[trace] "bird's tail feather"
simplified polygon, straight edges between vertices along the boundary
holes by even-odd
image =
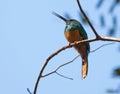
[[[88,70],[88,59],[86,58],[82,58],[82,79],[83,79],[87,76]]]

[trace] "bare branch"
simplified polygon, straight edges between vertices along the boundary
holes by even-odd
[[[40,71],[39,75],[35,84],[34,90],[34,94],[36,94],[37,90],[38,84],[42,77],[42,74],[49,61],[55,56],[62,51],[68,48],[70,48],[76,45],[83,43],[96,41],[100,40],[105,41],[111,41],[120,42],[120,38],[116,38],[106,37],[101,36],[99,39],[98,37],[86,40],[84,40],[73,43],[70,44],[61,48],[54,53],[52,54],[47,58],[45,63]],[[51,74],[52,74],[52,73],[51,72]]]
[[[77,0],[77,3],[81,12],[87,21],[89,25],[93,31],[97,38],[98,37],[99,39],[100,36],[96,31],[89,19],[86,15],[82,8],[80,3],[79,0]]]

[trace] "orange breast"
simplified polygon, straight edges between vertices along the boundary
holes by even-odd
[[[78,30],[73,30],[75,31],[69,31],[65,32],[65,36],[69,43],[74,43],[72,42],[83,40],[83,39]]]
[[[69,43],[72,43],[76,41],[80,41],[83,40],[83,39],[78,30],[73,30],[75,31],[67,31],[65,34],[65,36]],[[86,56],[87,54],[87,45],[84,43],[82,43],[82,44],[74,46],[75,48],[82,57]]]

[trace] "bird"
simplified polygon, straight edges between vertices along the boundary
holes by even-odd
[[[66,26],[64,32],[64,34],[66,38],[70,45],[70,43],[78,43],[76,42],[81,41],[87,39],[88,39],[88,38],[87,34],[85,30],[79,21],[78,21],[74,19],[67,19],[60,15],[55,12],[53,12],[53,16],[54,15],[63,20],[64,22],[65,20]],[[82,61],[82,79],[85,79],[88,73],[88,55],[90,51],[90,46],[88,42],[86,43],[82,43],[78,45],[75,45],[74,47],[78,52],[81,57]]]

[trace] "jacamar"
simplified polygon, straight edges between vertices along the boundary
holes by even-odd
[[[69,20],[54,12],[53,13],[53,14],[66,22],[66,26],[64,32],[66,38],[69,43],[72,43],[80,41],[87,39],[88,39],[87,33],[86,32],[82,25],[77,20],[71,19]],[[82,59],[82,79],[83,79],[87,76],[88,70],[88,55],[90,51],[90,47],[89,43],[82,43],[78,45],[75,45],[74,47],[78,52],[80,55]]]

